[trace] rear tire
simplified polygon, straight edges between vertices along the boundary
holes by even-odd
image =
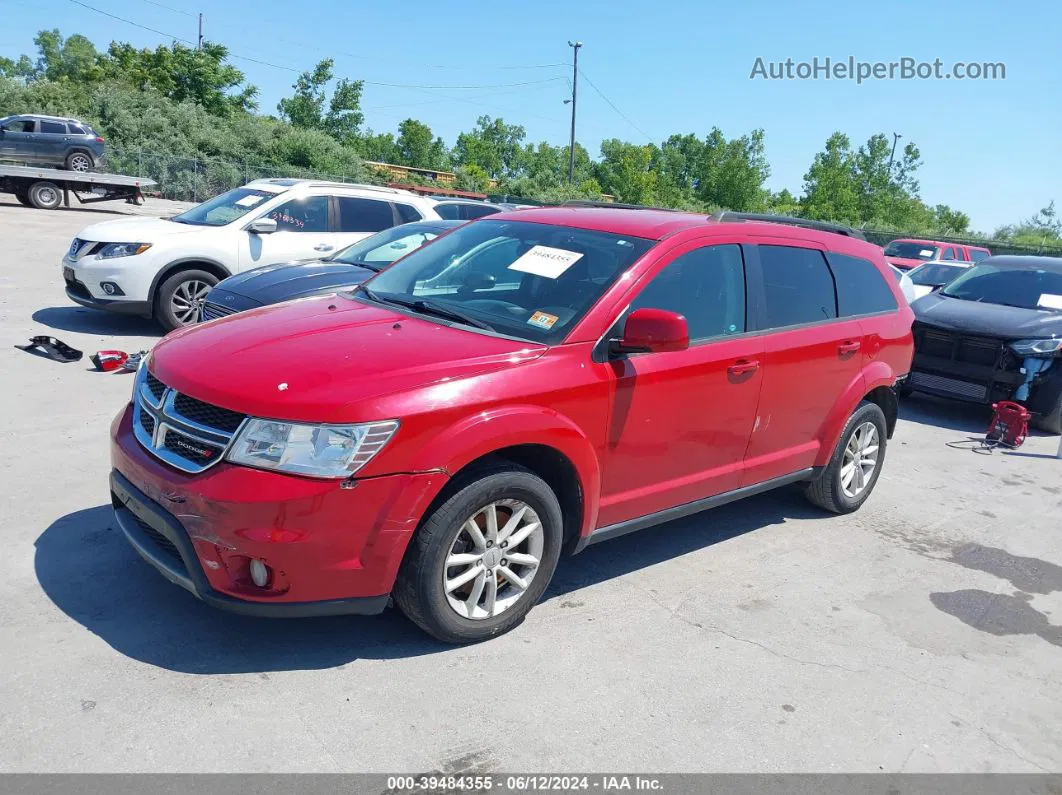
[[[887,440],[887,426],[884,414],[878,405],[863,401],[846,423],[830,461],[819,477],[806,486],[805,495],[814,505],[836,514],[850,513],[858,509],[869,497],[875,486],[884,463]],[[863,464],[872,457],[874,461],[873,468],[867,471],[868,464]]]
[[[505,461],[471,472],[456,484],[454,493],[423,521],[411,540],[393,589],[393,599],[405,615],[426,632],[445,643],[475,643],[507,632],[519,625],[547,588],[555,570],[563,541],[563,518],[557,497],[545,482],[529,470]],[[522,537],[511,547],[504,541],[510,522],[520,522],[508,534],[510,538]],[[527,585],[521,589],[507,576],[510,571]],[[494,542],[491,538],[491,521],[484,512],[494,511]],[[481,531],[475,536],[469,535],[469,524]],[[537,565],[530,567],[525,564],[537,559]],[[447,582],[463,582],[456,588]],[[501,556],[514,555],[513,561]]]
[[[28,201],[34,208],[51,210],[56,209],[61,205],[63,196],[62,191],[58,186],[51,182],[45,181],[39,181],[33,183],[29,188],[27,194]]]
[[[184,270],[171,275],[159,286],[155,300],[154,317],[167,332],[172,330],[197,323],[199,319],[199,311],[202,301],[211,288],[220,280],[211,273],[201,270]]]
[[[66,158],[64,163],[65,169],[81,173],[85,173],[92,170],[93,162],[92,157],[87,153],[81,150],[76,150],[69,153]]]

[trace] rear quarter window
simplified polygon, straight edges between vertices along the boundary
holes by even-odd
[[[897,309],[898,305],[894,295],[883,275],[871,261],[862,258],[829,252],[827,258],[836,283],[838,311],[839,317],[846,317],[892,311]]]

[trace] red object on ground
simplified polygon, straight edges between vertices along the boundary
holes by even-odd
[[[129,357],[128,353],[118,350],[106,350],[98,352],[90,357],[90,358],[97,370],[108,372],[118,370],[125,364]]]
[[[986,434],[986,442],[992,444],[1015,448],[1020,447],[1026,439],[1028,431],[1028,425],[1032,415],[1023,405],[1010,401],[1001,401],[993,404],[994,413]]]

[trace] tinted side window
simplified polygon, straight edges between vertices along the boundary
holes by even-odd
[[[327,196],[313,196],[294,199],[283,204],[268,213],[268,217],[277,221],[279,231],[302,232],[329,232],[329,201]]]
[[[942,260],[954,260],[955,256],[954,249],[950,247],[945,248],[943,253]]]
[[[402,223],[407,223],[422,220],[423,216],[418,210],[410,205],[396,203],[394,206],[397,211]]]
[[[340,232],[376,232],[388,229],[395,225],[391,204],[387,202],[353,197],[339,197],[340,225]]]
[[[828,252],[827,257],[835,280],[839,315],[843,317],[896,310],[897,306],[896,299],[882,275],[872,262],[861,258]]]
[[[469,220],[494,214],[500,211],[498,209],[490,206],[464,205],[462,217]]]
[[[76,124],[68,124],[68,129],[70,134],[79,135],[83,135],[87,134],[84,128]]]
[[[816,250],[782,246],[760,245],[759,252],[764,283],[767,327],[774,328],[818,322],[837,317],[836,296],[833,278],[822,253]]]
[[[631,308],[658,308],[678,313],[686,317],[691,341],[703,340],[746,331],[746,295],[744,266],[740,247],[736,245],[719,245],[696,249],[678,257],[653,278],[632,303]]]
[[[30,120],[17,120],[6,123],[5,129],[12,132],[19,132],[30,133],[34,132],[35,121]]]
[[[461,206],[454,204],[439,204],[434,208],[439,216],[443,219],[448,220],[462,220],[461,213],[460,215]]]
[[[39,133],[60,134],[66,134],[66,124],[41,119]]]
[[[991,254],[985,250],[971,249],[971,258],[973,262],[979,262],[987,258]]]

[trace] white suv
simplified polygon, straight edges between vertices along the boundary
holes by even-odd
[[[258,180],[218,196],[170,219],[137,217],[103,222],[86,227],[72,242],[61,266],[68,296],[79,305],[154,318],[168,330],[197,322],[201,303],[212,286],[228,276],[259,266],[302,259],[319,259],[379,231],[410,221],[439,218],[433,200],[405,191],[381,187],[289,179]]]

